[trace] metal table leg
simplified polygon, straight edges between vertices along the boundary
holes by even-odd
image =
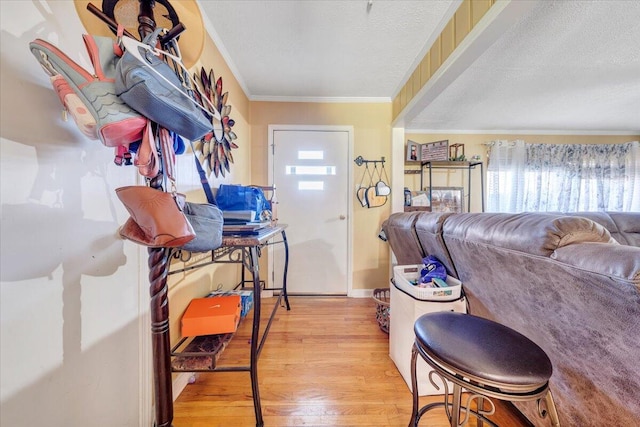
[[[260,325],[261,307],[261,292],[259,270],[259,258],[258,249],[255,245],[249,249],[250,253],[250,264],[253,277],[254,306],[253,323],[250,354],[250,372],[252,388],[254,408],[256,419],[256,427],[262,427],[264,423],[262,415],[258,379],[258,349]]]
[[[287,289],[287,277],[288,273],[289,253],[288,241],[287,240],[284,228],[281,233],[283,241],[285,252],[285,258],[283,276],[283,285],[282,292],[284,297],[287,310],[290,310],[290,306],[288,298]]]

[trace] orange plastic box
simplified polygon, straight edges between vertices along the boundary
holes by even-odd
[[[241,299],[240,295],[225,296],[206,298],[193,299],[190,303],[182,317],[181,326],[182,337],[231,333],[236,331],[240,319],[241,309]]]

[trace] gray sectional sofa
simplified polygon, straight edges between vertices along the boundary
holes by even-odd
[[[426,254],[435,255],[444,263],[450,275],[460,279],[469,302],[469,312],[505,324],[532,339],[546,351],[553,364],[554,372],[550,382],[562,426],[640,426],[640,213],[583,213],[569,214],[533,213],[514,214],[494,213],[412,213],[393,213],[382,226],[398,264],[418,264]],[[518,409],[536,426],[548,426],[548,420],[538,417],[535,405],[530,402],[517,404]]]

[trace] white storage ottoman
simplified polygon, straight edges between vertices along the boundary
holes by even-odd
[[[390,355],[411,391],[411,350],[415,339],[414,330],[414,322],[423,314],[440,311],[449,311],[466,313],[466,301],[461,292],[461,283],[455,278],[448,276],[446,282],[452,288],[421,288],[411,285],[410,281],[415,280],[419,277],[422,265],[394,266],[394,282],[390,287],[390,318],[389,341]],[[433,377],[441,390],[436,390],[429,380],[428,374],[431,369],[422,358],[418,357],[417,366],[418,392],[420,396],[440,394],[444,394],[444,389],[438,377]],[[448,290],[452,292],[441,292]]]

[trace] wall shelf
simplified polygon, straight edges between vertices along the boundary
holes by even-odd
[[[424,211],[429,212],[431,211],[431,207],[429,206],[404,206],[404,212],[411,212]]]
[[[467,170],[467,192],[468,196],[467,203],[467,212],[470,212],[471,208],[471,193],[472,171],[479,167],[480,174],[481,196],[481,212],[484,212],[484,184],[483,163],[480,161],[427,161],[421,163],[421,169],[417,172],[421,174],[420,185],[421,189],[426,187],[424,183],[424,172],[426,168],[428,170],[429,186],[429,199],[432,200],[432,170],[437,169],[460,170]]]

